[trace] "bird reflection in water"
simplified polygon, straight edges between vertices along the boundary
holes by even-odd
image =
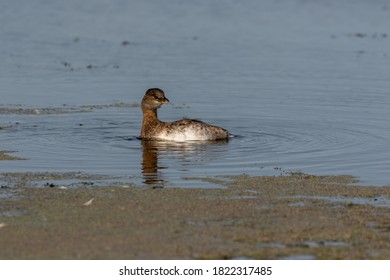
[[[142,167],[143,183],[149,185],[154,188],[162,188],[166,186],[167,182],[164,178],[163,170],[169,167],[161,163],[161,159],[167,158],[177,160],[181,166],[186,166],[186,170],[191,163],[191,161],[197,162],[206,160],[208,155],[209,155],[216,151],[210,148],[224,145],[228,142],[227,140],[211,141],[175,142],[171,141],[141,140],[143,149],[142,162],[141,169]]]
[[[158,141],[152,141],[142,140],[143,151],[142,158],[142,165],[143,183],[157,187],[164,187],[164,181],[158,170],[164,168],[158,165],[158,150],[159,148]]]

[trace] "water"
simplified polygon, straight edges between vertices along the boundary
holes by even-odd
[[[390,185],[390,115],[388,111],[390,103],[390,36],[387,32],[390,21],[390,6],[384,1],[247,1],[243,3],[233,1],[163,1],[49,1],[3,1],[0,13],[0,60],[1,108],[14,108],[26,110],[19,114],[1,111],[0,125],[14,127],[0,130],[0,150],[14,150],[27,161],[0,161],[1,172],[81,172],[109,175],[127,182],[185,187],[202,186],[201,182],[189,178],[232,174],[269,175],[285,174],[290,171],[332,175],[347,174],[359,177],[363,184]],[[189,143],[185,144],[157,143],[147,147],[138,139],[142,114],[136,103],[140,103],[146,88],[161,87],[174,104],[163,107],[159,113],[161,119],[171,121],[187,116],[227,128],[235,136],[228,143]],[[84,105],[109,105],[86,110]],[[46,113],[48,108],[54,108],[51,114]]]

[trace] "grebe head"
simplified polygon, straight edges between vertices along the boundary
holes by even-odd
[[[165,96],[164,91],[158,88],[152,88],[147,90],[140,106],[144,109],[156,109],[160,107],[163,104],[169,103],[169,101]]]

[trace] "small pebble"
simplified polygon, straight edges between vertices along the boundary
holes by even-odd
[[[92,199],[91,199],[83,204],[85,206],[90,206],[92,203],[94,199],[93,197]]]

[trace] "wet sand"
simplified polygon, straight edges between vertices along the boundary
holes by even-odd
[[[200,180],[220,184],[220,189],[151,188],[130,186],[118,187],[84,187],[72,188],[50,187],[40,188],[29,186],[28,176],[24,176],[23,183],[1,187],[0,193],[0,213],[0,259],[234,259],[238,258],[253,259],[390,259],[390,186],[372,187],[354,185],[356,181],[351,176],[318,176],[296,173],[288,176],[270,177],[254,177],[246,176],[218,177],[210,179],[192,178],[188,180]]]
[[[125,103],[121,102],[119,103],[108,104],[90,105],[74,106],[63,104],[62,107],[45,107],[27,108],[21,105],[17,106],[12,106],[0,105],[0,115],[9,115],[11,114],[16,115],[54,115],[74,113],[83,113],[90,112],[96,110],[111,108],[130,108],[137,107],[141,106],[136,102],[132,103]],[[5,127],[7,126],[0,126],[0,129],[4,128],[8,128],[11,126]]]
[[[0,151],[0,160],[22,160],[22,158],[16,157],[10,155],[8,154],[15,152],[13,151]]]

